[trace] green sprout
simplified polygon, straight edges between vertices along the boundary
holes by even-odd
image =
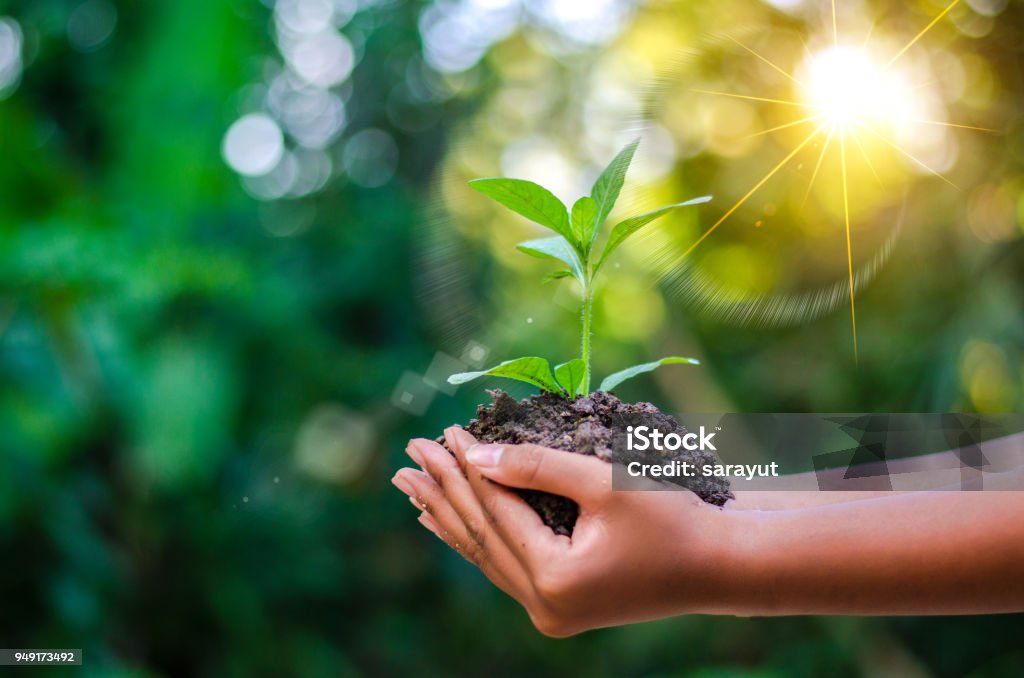
[[[666,206],[623,220],[612,227],[599,256],[595,256],[594,247],[601,229],[619,196],[627,171],[639,143],[639,138],[625,147],[599,176],[592,188],[591,195],[579,198],[569,211],[563,203],[547,189],[530,181],[506,178],[480,178],[469,182],[472,187],[513,211],[555,232],[555,236],[520,243],[516,248],[531,256],[560,261],[568,267],[552,273],[551,278],[575,277],[582,289],[580,356],[553,368],[545,358],[524,357],[506,361],[486,370],[454,374],[447,379],[450,384],[461,384],[483,376],[499,376],[530,383],[550,392],[570,397],[589,395],[591,383],[591,339],[592,311],[595,279],[612,253],[631,236],[653,221],[677,208],[708,202],[712,196],[705,196]],[[599,391],[609,391],[628,379],[667,364],[700,364],[696,359],[673,356],[630,367],[607,376],[600,384]]]

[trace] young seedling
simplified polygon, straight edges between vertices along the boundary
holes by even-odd
[[[595,280],[611,254],[631,236],[653,221],[675,209],[707,202],[712,196],[705,196],[666,206],[623,220],[612,227],[599,255],[595,251],[595,244],[605,222],[618,198],[629,166],[639,143],[637,139],[625,147],[612,161],[594,183],[590,196],[581,197],[574,203],[570,212],[562,202],[544,187],[526,180],[505,178],[480,178],[469,182],[472,187],[515,212],[555,232],[555,236],[520,243],[517,248],[528,255],[560,261],[568,267],[552,274],[552,278],[575,277],[582,289],[580,356],[553,368],[545,358],[531,356],[509,360],[486,370],[454,374],[447,379],[452,384],[461,384],[486,375],[506,377],[535,385],[544,390],[569,397],[589,395],[591,385],[591,337],[592,309]],[[606,376],[598,390],[609,391],[628,379],[667,364],[700,364],[694,358],[672,356],[630,367]]]

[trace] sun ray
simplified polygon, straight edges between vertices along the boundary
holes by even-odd
[[[849,293],[851,314],[853,345],[855,363],[859,364],[855,302],[855,297],[850,220],[846,156],[846,134],[845,129],[840,129],[840,144],[844,209],[845,228],[847,251],[849,282]]]
[[[790,73],[756,51],[741,42],[732,36],[726,36],[731,40],[738,45],[752,54],[778,72],[802,87],[804,86],[802,82]]]
[[[999,130],[926,118],[945,117],[941,114],[926,113],[926,117],[917,119],[900,115],[909,104],[891,91],[904,95],[909,91],[934,85],[934,81],[911,86],[894,76],[888,81],[884,74],[959,4],[961,0],[952,0],[883,65],[877,64],[870,54],[879,23],[873,20],[859,46],[840,44],[838,21],[838,2],[830,0],[832,47],[812,53],[802,35],[800,41],[808,70],[808,88],[794,73],[804,77],[804,71],[795,69],[791,72],[730,35],[724,36],[799,87],[794,94],[800,101],[700,89],[690,90],[699,93],[801,108],[803,117],[746,135],[751,138],[810,123],[815,125],[814,129],[693,242],[674,262],[681,263],[706,239],[814,140],[824,138],[800,208],[805,207],[829,156],[833,142],[839,145],[838,161],[840,166],[848,279],[836,282],[836,294],[840,304],[844,287],[848,287],[854,360],[859,364],[859,351],[856,300],[859,277],[854,275],[851,212],[851,182],[863,179],[863,171],[852,171],[850,144],[854,144],[879,186],[884,190],[885,186],[877,164],[880,147],[869,143],[864,134],[871,134],[913,163],[960,191],[954,182],[901,146],[884,122],[937,126],[994,133]],[[819,14],[823,36],[827,40],[828,18]]]
[[[769,103],[773,103],[813,109],[813,107],[805,103],[789,100],[777,99],[746,95],[727,92],[698,89],[692,88],[690,91],[698,93],[750,100]]]
[[[809,184],[801,205],[802,208],[808,199],[811,191],[813,187],[834,134],[835,129],[830,127],[814,170],[811,177]]]
[[[873,129],[868,125],[861,123],[861,127],[915,163],[922,167],[954,188],[961,190],[958,186],[942,174],[901,147]]]
[[[798,36],[801,43],[803,53],[806,59],[810,59],[813,58],[813,53],[803,35]]]
[[[915,44],[936,24],[957,5],[959,4],[960,0],[954,0],[943,10],[887,63],[886,68],[890,67],[894,63]]]
[[[838,34],[838,28],[837,17],[836,4],[835,0],[832,0],[831,4],[832,16],[832,23],[834,43],[835,47],[839,45]]]
[[[810,122],[815,122],[820,120],[822,116],[820,115],[812,115],[797,120],[786,123],[767,129],[756,132],[746,136],[745,138],[750,138],[772,133],[773,132]]]
[[[782,160],[762,178],[758,182],[749,192],[740,199],[683,253],[678,257],[677,261],[683,260],[700,244],[709,236],[758,190],[773,176],[780,170],[822,130],[825,125],[820,125],[813,131]]]
[[[857,135],[850,135],[858,147],[865,161],[880,187],[885,187],[879,175],[864,146]]]
[[[867,32],[862,43],[862,48],[867,47],[877,25],[877,22],[873,21]]]
[[[999,133],[999,130],[989,128],[939,121],[923,119],[911,119],[910,122],[948,127],[952,128],[965,129],[993,133]]]

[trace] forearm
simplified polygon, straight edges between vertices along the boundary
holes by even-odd
[[[747,538],[739,542],[735,551],[733,576],[748,582],[749,603],[737,602],[738,614],[761,615],[813,614],[958,614],[1024,611],[1024,503],[1023,492],[939,492],[910,493],[866,501],[794,510],[733,512]]]
[[[890,497],[900,493],[893,491],[832,491],[810,490],[777,490],[775,491],[735,491],[735,498],[726,504],[726,508],[732,510],[749,510],[772,511],[809,508],[853,501]]]
[[[884,463],[859,467],[856,477],[846,478],[847,469],[842,468],[813,473],[790,474],[778,479],[769,479],[788,489],[768,490],[736,490],[735,499],[726,504],[729,509],[778,510],[804,508],[860,500],[895,496],[902,493],[970,485],[980,472],[963,466],[957,449],[933,454],[890,461]],[[980,448],[987,480],[998,477],[1009,478],[1024,464],[1024,434],[1015,434],[983,443]]]

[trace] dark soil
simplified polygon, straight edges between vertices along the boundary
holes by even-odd
[[[645,402],[626,404],[610,393],[600,392],[572,399],[546,392],[518,401],[500,390],[488,391],[494,404],[478,406],[476,418],[463,427],[481,442],[515,444],[530,443],[597,457],[607,461],[627,461],[624,441],[626,425],[647,425],[664,433],[675,432],[683,436],[687,431],[676,419],[663,413],[654,405]],[[578,505],[570,499],[534,490],[518,491],[557,534],[571,535],[578,515]],[[710,504],[721,506],[732,497],[727,479],[696,477],[676,480]],[[712,452],[679,450],[657,453],[660,460],[669,461],[675,459],[692,463],[699,467],[717,462]]]

